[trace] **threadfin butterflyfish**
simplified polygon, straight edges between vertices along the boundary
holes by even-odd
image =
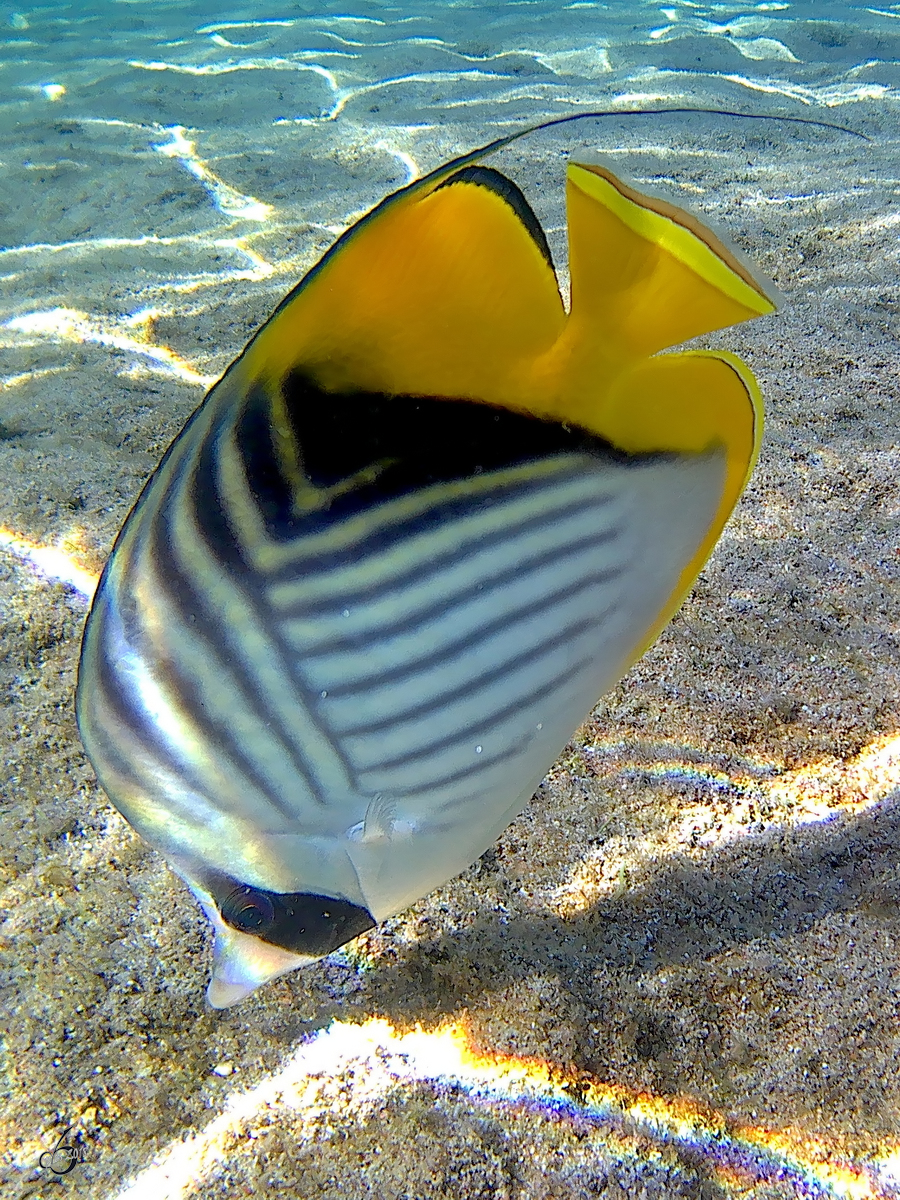
[[[522,132],[455,160],[390,196],[339,238],[248,344],[173,441],[124,524],[102,577],[84,635],[77,698],[80,734],[105,791],[135,829],[162,852],[196,895],[216,931],[210,1004],[230,1006],[266,981],[327,954],[468,867],[522,809],[578,724],[653,640],[689,591],[748,480],[760,442],[763,405],[750,369],[730,352],[664,352],[688,339],[773,311],[774,304],[744,264],[693,216],[666,202],[643,195],[602,166],[570,162],[566,173],[571,304],[567,313],[544,232],[519,187],[480,160]]]

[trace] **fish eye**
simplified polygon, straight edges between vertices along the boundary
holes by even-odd
[[[235,887],[225,898],[220,907],[221,915],[226,924],[239,931],[250,934],[258,934],[273,923],[275,916],[275,908],[269,896],[246,885]]]
[[[228,927],[290,952],[312,958],[323,957],[375,925],[375,920],[366,908],[338,897],[302,892],[277,892],[241,882],[230,876],[212,871],[204,871],[201,882],[202,892],[212,899],[222,920]]]

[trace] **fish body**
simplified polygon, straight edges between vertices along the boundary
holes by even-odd
[[[103,786],[121,812],[188,882],[216,929],[215,967],[207,997],[216,1007],[234,1003],[266,980],[328,953],[467,867],[521,810],[579,722],[656,636],[688,591],[746,483],[758,449],[763,411],[753,376],[736,357],[712,352],[657,353],[687,338],[773,310],[772,303],[743,265],[690,215],[635,192],[602,167],[570,163],[567,182],[572,311],[565,311],[544,233],[516,185],[477,161],[492,147],[450,163],[392,196],[344,235],[275,312],[176,437],[123,527],[100,583],[84,636],[76,705],[82,737]]]

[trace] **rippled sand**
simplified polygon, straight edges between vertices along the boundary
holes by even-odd
[[[302,1197],[749,1197],[900,1197],[898,838],[900,834],[898,395],[900,5],[507,4],[276,8],[132,2],[3,10],[0,152],[4,177],[0,393],[0,600],[6,741],[2,779],[3,1022],[7,1079],[2,1095],[3,1196],[59,1196],[39,1158],[65,1131],[84,1159],[62,1178],[70,1196],[117,1200],[286,1194]],[[582,727],[530,807],[471,870],[328,962],[278,981],[232,1011],[206,1009],[207,930],[182,886],[134,836],[99,793],[75,732],[71,700],[85,594],[142,482],[207,387],[330,241],[390,189],[515,124],[585,108],[671,104],[805,115],[849,125],[871,141],[811,128],[713,117],[627,118],[533,138],[495,164],[516,173],[563,257],[563,152],[603,151],[614,168],[702,213],[776,281],[785,299],[779,314],[710,340],[747,356],[767,395],[770,420],[759,468],[712,561],[671,629]]]

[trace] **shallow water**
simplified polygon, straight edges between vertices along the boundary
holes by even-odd
[[[888,116],[897,97],[900,10],[841,5],[557,4],[543,3],[374,5],[351,15],[337,5],[262,14],[256,4],[223,13],[218,5],[138,3],[50,6],[8,17],[3,46],[3,157],[10,204],[4,206],[5,269],[15,274],[3,315],[22,316],[59,305],[105,316],[133,316],[136,301],[156,305],[176,283],[203,289],[209,305],[236,276],[263,283],[267,271],[291,278],[351,216],[415,173],[508,127],[581,108],[690,104],[799,115],[827,108],[834,117]],[[681,117],[672,126],[701,149],[722,133],[790,145],[801,133],[789,127]],[[571,132],[601,148],[624,138],[667,143],[654,132],[671,124],[639,119]]]
[[[7,743],[2,776],[3,1001],[6,1027],[2,1179],[11,1196],[55,1195],[53,1162],[39,1157],[66,1131],[81,1160],[61,1179],[78,1196],[329,1196],[887,1197],[900,1195],[900,1093],[897,1034],[900,549],[897,520],[900,5],[587,3],[232,5],[131,0],[0,9],[0,160],[3,176],[0,324],[0,592]],[[286,977],[225,1014],[205,1008],[206,928],[180,884],[134,836],[99,793],[75,732],[71,698],[85,601],[120,524],[170,438],[277,302],[340,232],[387,193],[445,160],[521,124],[581,110],[692,106],[815,118],[866,134],[709,115],[608,118],[533,137],[496,160],[524,186],[564,267],[563,155],[598,152],[632,180],[698,211],[777,283],[781,312],[708,341],[743,353],[758,375],[769,407],[767,437],[754,480],[681,615],[578,733],[530,807],[472,869],[324,965]]]

